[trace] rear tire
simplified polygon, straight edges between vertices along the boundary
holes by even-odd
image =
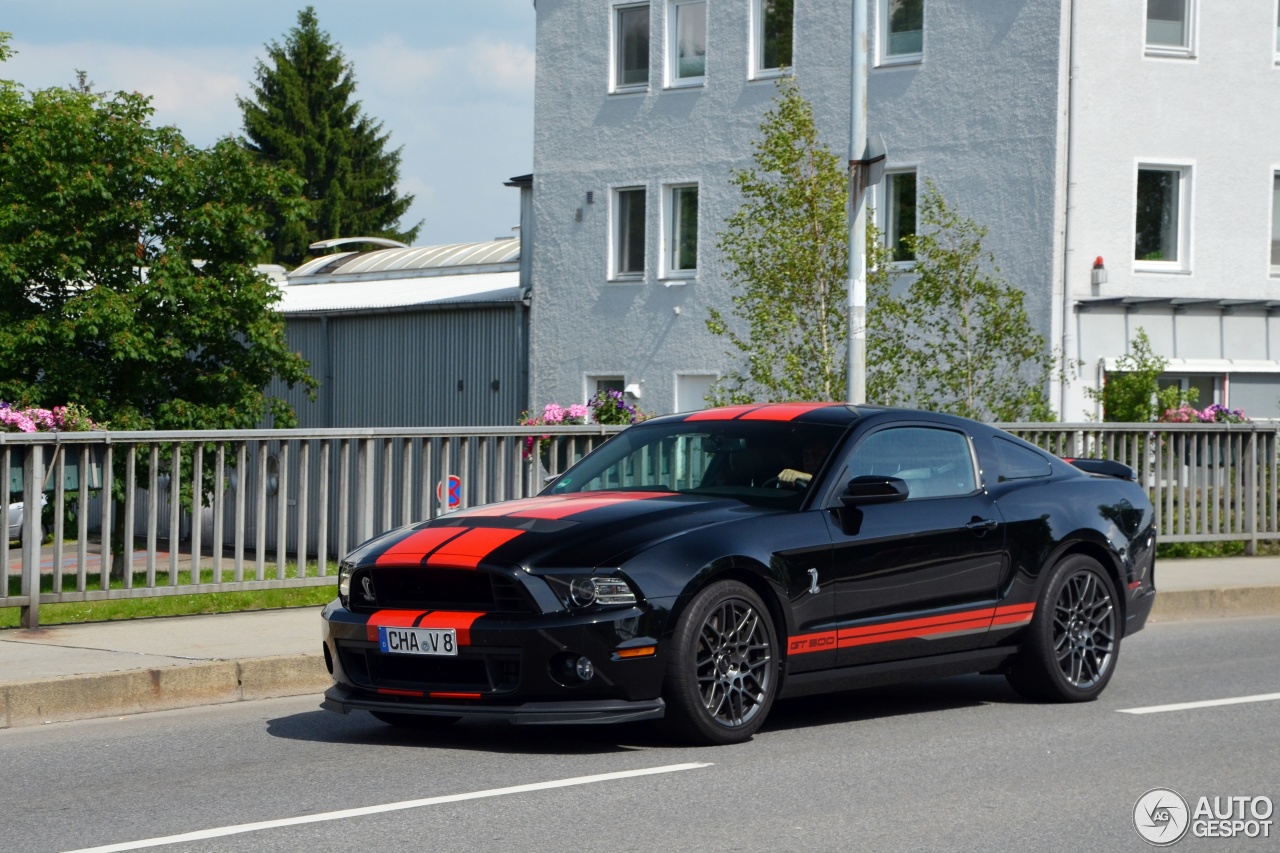
[[[765,721],[775,697],[779,678],[779,653],[773,623],[762,600],[750,587],[735,581],[723,581],[702,589],[682,614],[676,628],[664,686],[667,727],[684,739],[707,745],[738,743],[750,739]]]
[[[1070,555],[1054,566],[1037,602],[1035,613],[1019,655],[1007,677],[1014,689],[1026,698],[1040,701],[1063,702],[1091,701],[1101,694],[1114,672],[1120,648],[1121,622],[1118,598],[1114,582],[1098,562],[1084,555]]]

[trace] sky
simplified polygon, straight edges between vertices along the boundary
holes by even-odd
[[[486,240],[511,235],[519,222],[519,192],[503,182],[532,170],[534,55],[534,0],[311,0],[319,21],[355,69],[357,100],[390,136],[389,147],[402,149],[399,191],[416,197],[400,226],[422,222],[418,246]],[[156,124],[176,125],[191,143],[205,147],[221,136],[245,134],[236,97],[248,97],[267,43],[284,42],[305,3],[267,0],[0,0],[0,31],[10,31],[17,56],[0,66],[0,79],[11,79],[30,89],[72,85],[78,69],[86,71],[95,91],[136,91],[153,97]]]

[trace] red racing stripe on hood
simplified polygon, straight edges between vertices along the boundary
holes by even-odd
[[[669,496],[670,492],[591,493],[576,494],[557,501],[549,500],[545,505],[523,508],[509,514],[512,517],[548,520],[558,520],[599,508]]]
[[[412,563],[419,563],[430,553],[445,543],[461,534],[462,530],[458,528],[430,527],[415,532],[391,546],[376,558],[375,565],[382,565]]]
[[[502,545],[522,535],[524,531],[516,529],[502,528],[468,528],[463,534],[452,539],[438,549],[427,558],[426,565],[462,568],[476,568],[481,561]]]
[[[433,629],[455,629],[458,646],[470,646],[470,630],[475,621],[486,614],[481,612],[442,611],[432,611],[422,618],[417,627]]]
[[[370,616],[366,624],[366,639],[371,642],[378,642],[379,638],[378,627],[412,627],[417,624],[417,620],[426,615],[428,611],[417,611],[384,609],[377,611]]]

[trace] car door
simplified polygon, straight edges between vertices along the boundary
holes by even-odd
[[[889,426],[866,434],[849,451],[839,483],[864,475],[895,477],[907,483],[908,498],[898,502],[845,506],[839,498],[840,486],[826,505],[833,542],[832,570],[839,665],[845,666],[963,651],[979,646],[988,628],[1005,557],[1005,525],[997,507],[983,487],[971,439],[965,432],[936,423]]]

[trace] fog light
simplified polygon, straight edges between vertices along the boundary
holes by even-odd
[[[580,680],[584,682],[590,681],[594,674],[594,666],[590,659],[585,656],[580,656],[575,663],[575,673]]]

